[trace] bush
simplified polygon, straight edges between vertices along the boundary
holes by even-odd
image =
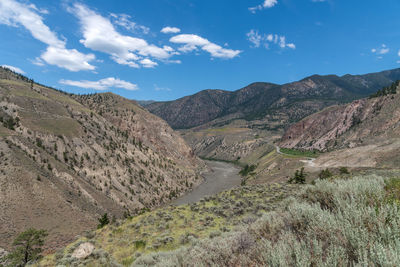
[[[322,170],[319,174],[319,176],[318,174],[319,179],[324,180],[322,179],[327,179],[331,177],[332,177],[332,173],[328,170],[330,169],[324,169],[326,170]]]
[[[102,217],[98,219],[99,223],[97,227],[98,229],[102,228],[106,225],[110,223],[108,216],[108,215],[106,212]]]
[[[133,242],[135,243],[134,244],[136,249],[145,248],[146,246],[146,242],[142,240],[137,240]]]
[[[256,165],[250,165],[246,164],[239,173],[239,174],[243,176],[248,176],[246,175],[252,174],[252,172],[256,169]]]
[[[304,172],[304,168],[303,166],[300,170],[296,170],[295,175],[294,173],[294,177],[290,178],[288,182],[290,183],[305,184],[305,180],[306,174]]]
[[[341,175],[342,174],[349,174],[349,172],[347,168],[345,167],[340,167],[339,171]]]

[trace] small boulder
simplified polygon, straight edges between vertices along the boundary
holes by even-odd
[[[91,255],[94,249],[95,248],[93,244],[89,242],[86,242],[81,244],[73,251],[72,256],[74,258],[80,259],[84,259]]]

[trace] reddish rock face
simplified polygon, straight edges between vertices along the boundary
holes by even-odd
[[[400,96],[396,94],[377,98],[356,100],[346,105],[341,105],[330,107],[322,111],[309,116],[289,127],[283,136],[280,143],[281,147],[309,150],[316,150],[325,151],[334,148],[354,147],[366,141],[379,137],[394,135],[399,129],[398,125],[400,118]]]

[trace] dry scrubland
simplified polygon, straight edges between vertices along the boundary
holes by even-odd
[[[284,184],[249,186],[237,188],[206,199],[196,204],[160,209],[129,219],[120,225],[118,223],[88,234],[66,248],[42,260],[40,266],[64,265],[77,266],[81,264],[89,266],[253,266],[261,265],[276,266],[400,266],[400,217],[399,208],[400,178],[394,177],[384,178],[375,174],[369,174],[350,178],[316,181],[314,185],[292,185]],[[90,256],[80,261],[70,256],[75,248],[85,242],[92,242],[96,248]]]
[[[35,83],[31,80],[4,68],[0,68],[0,242],[0,247],[10,250],[12,241],[18,233],[30,227],[43,228],[50,232],[45,248],[55,249],[72,241],[76,235],[96,226],[96,219],[106,212],[120,219],[124,213],[135,214],[143,209],[153,208],[168,202],[202,182],[199,171],[204,165],[192,152],[181,137],[169,127],[167,123],[138,106],[135,102],[110,93],[77,96],[61,92]]]
[[[127,220],[122,224],[116,223],[86,235],[68,247],[47,258],[42,262],[41,266],[52,266],[58,264],[71,265],[80,262],[71,257],[72,251],[81,244],[88,241],[94,243],[96,248],[95,254],[100,251],[105,255],[109,255],[109,258],[94,256],[84,262],[96,265],[101,264],[109,264],[111,259],[124,265],[129,265],[136,259],[142,255],[157,251],[169,251],[189,244],[197,240],[207,238],[214,238],[228,232],[234,231],[239,226],[251,224],[267,212],[276,209],[284,199],[296,193],[297,186],[288,184],[272,184],[270,185],[261,185],[245,186],[226,191],[214,196],[207,197],[197,203],[179,206],[170,206],[151,211]]]

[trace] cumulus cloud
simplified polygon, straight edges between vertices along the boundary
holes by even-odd
[[[65,80],[63,79],[58,82],[61,84],[63,84],[78,87],[87,89],[102,90],[107,90],[111,88],[120,88],[133,91],[138,89],[137,85],[129,82],[112,77],[108,77],[97,81],[93,81],[81,80],[82,81]]]
[[[41,56],[42,59],[49,64],[58,66],[59,67],[67,69],[74,72],[82,70],[92,70],[95,68],[88,63],[96,58],[93,54],[88,54],[86,55],[79,52],[75,49],[68,49],[57,47],[49,46],[45,52]]]
[[[109,54],[113,60],[119,64],[127,65],[136,68],[140,67],[139,63],[144,67],[149,67],[149,61],[143,59],[147,57],[150,57],[157,60],[165,60],[171,57],[173,54],[170,47],[159,47],[153,44],[149,44],[143,39],[120,34],[115,28],[108,18],[106,18],[93,11],[83,4],[76,3],[69,10],[72,14],[76,15],[80,22],[83,35],[83,39],[80,41],[84,46],[93,50]]]
[[[375,48],[371,49],[371,52],[378,55],[382,55],[386,54],[391,50],[384,44],[382,44],[379,48]]]
[[[175,27],[171,27],[167,26],[167,27],[162,28],[161,32],[166,34],[171,33],[179,33],[181,30],[179,28]]]
[[[230,59],[238,56],[242,51],[238,50],[227,49],[220,46],[211,42],[204,38],[194,34],[181,34],[171,37],[169,42],[180,44],[184,44],[178,50],[185,53],[190,52],[199,48],[211,54],[212,57]]]
[[[138,24],[130,20],[131,18],[132,17],[126,14],[117,14],[111,13],[110,15],[112,19],[114,24],[118,25],[132,32],[141,32],[145,34],[148,34],[150,31],[151,30],[147,27],[142,25],[138,25]]]
[[[253,47],[257,48],[261,46],[261,43],[265,48],[269,49],[270,48],[270,44],[274,44],[280,47],[281,48],[285,48],[296,49],[296,47],[294,43],[288,43],[286,42],[286,38],[287,37],[276,34],[261,34],[256,30],[252,29],[246,34],[249,42],[253,43]]]
[[[144,59],[143,59],[139,62],[144,66],[142,67],[149,68],[153,68],[159,64],[147,58]]]
[[[42,9],[38,9],[35,5],[31,4],[30,5],[17,2],[13,0],[0,0],[0,23],[10,26],[17,27],[22,26],[30,32],[34,38],[48,45],[47,51],[43,53],[39,59],[43,65],[43,62],[73,71],[88,70],[94,70],[96,67],[88,63],[96,57],[92,54],[84,54],[74,49],[71,50],[66,48],[66,41],[60,40],[54,32],[50,30],[48,26],[44,24],[43,18],[39,13],[45,14],[48,12]],[[66,55],[70,55],[72,57],[67,57]],[[59,53],[52,53],[56,51]]]
[[[24,74],[26,73],[21,69],[17,67],[9,65],[1,65],[1,66],[9,69],[17,73]]]
[[[259,5],[254,7],[250,7],[249,10],[250,12],[254,13],[258,10],[260,10],[273,7],[274,6],[277,4],[277,0],[264,0],[264,2],[263,3]]]

